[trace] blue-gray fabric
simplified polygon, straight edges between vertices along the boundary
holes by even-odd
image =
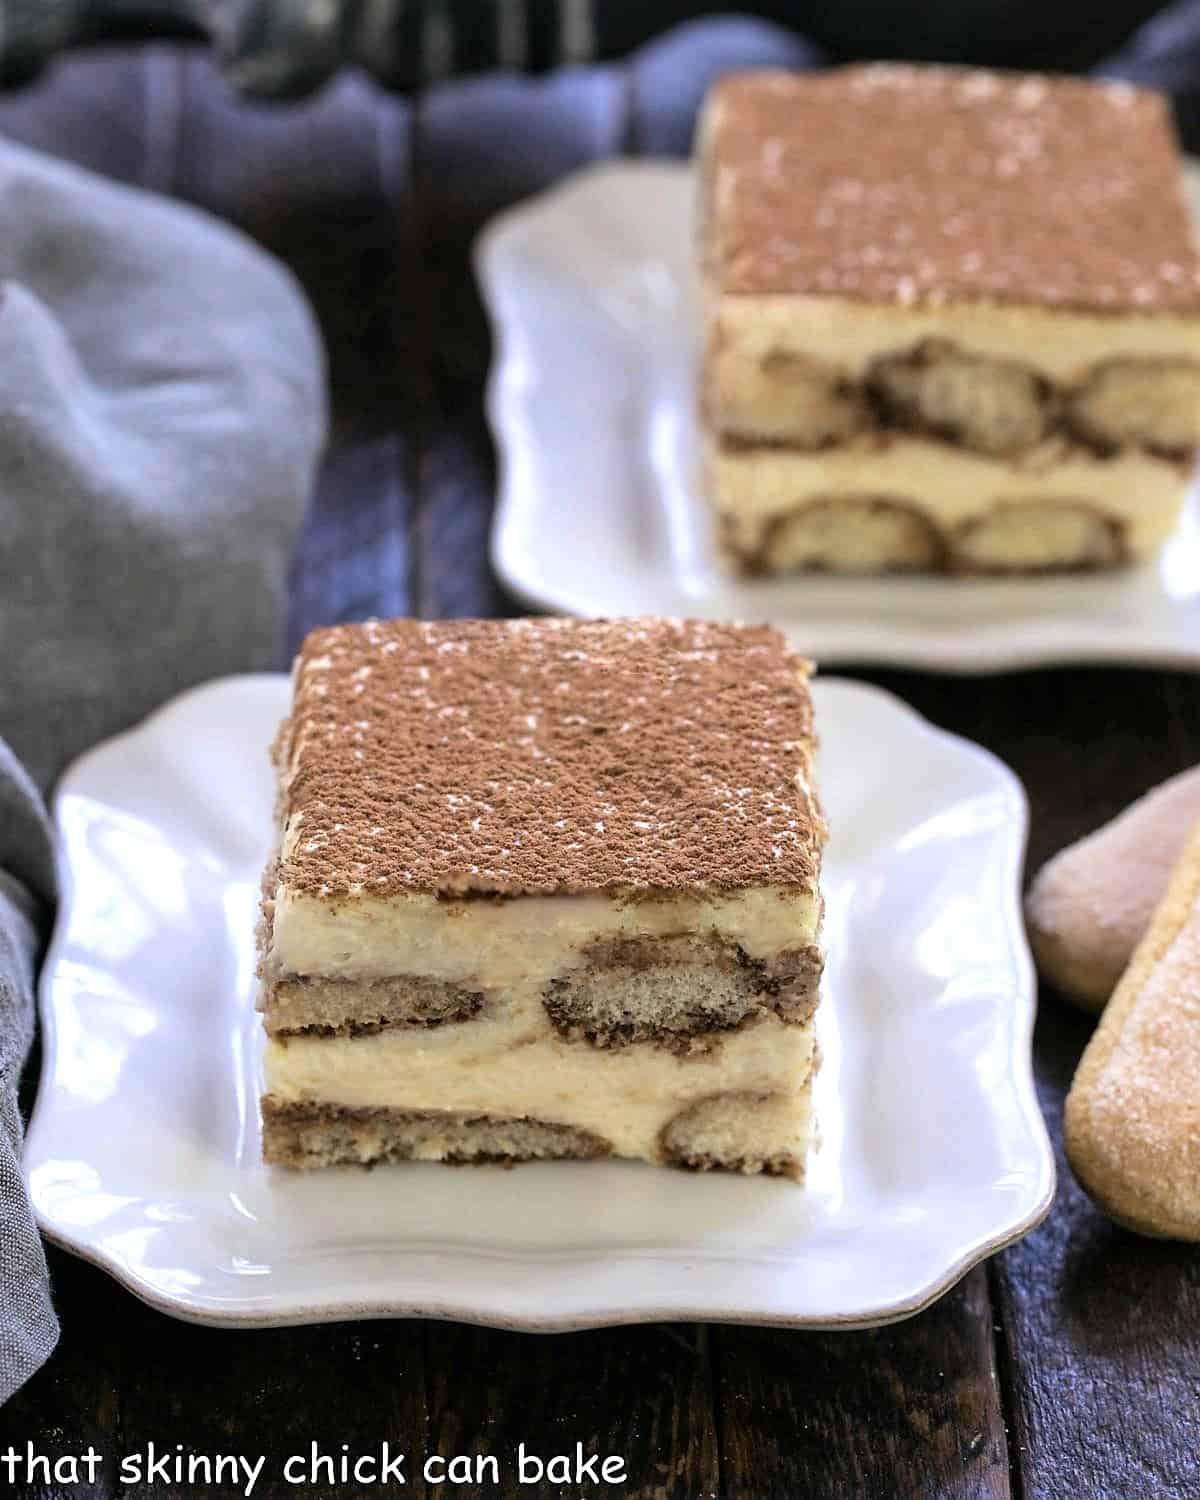
[[[325,436],[324,360],[313,320],[291,275],[242,236],[206,216],[0,141],[0,345],[0,814],[0,1402],[46,1359],[57,1337],[44,1260],[19,1169],[21,1130],[16,1090],[34,1027],[34,979],[54,901],[52,841],[43,798],[67,761],[93,743],[130,726],[172,694],[209,677],[279,664],[287,570]]]
[[[35,787],[8,748],[0,740],[0,1401],[4,1400],[50,1355],[59,1332],[50,1301],[45,1258],[24,1187],[20,1164],[22,1130],[17,1098],[20,1071],[34,1031],[33,983],[36,960],[55,896],[52,831]]]

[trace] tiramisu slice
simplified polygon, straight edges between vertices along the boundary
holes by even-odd
[[[801,76],[769,71],[727,78],[712,93],[701,127],[699,257],[706,325],[702,380],[707,485],[727,555],[745,571],[939,569],[1018,571],[1115,565],[1152,550],[1175,526],[1200,440],[1200,270],[1182,185],[1182,165],[1163,98],[1122,84],[903,65],[871,65]]]
[[[807,665],[769,628],[652,620],[378,621],[321,630],[308,637],[295,666],[294,707],[277,743],[282,833],[264,896],[262,1002],[266,1031],[263,1153],[268,1161],[298,1167],[417,1158],[447,1161],[607,1156],[801,1177],[808,1143],[821,906],[817,880],[824,829],[811,781],[812,731]]]

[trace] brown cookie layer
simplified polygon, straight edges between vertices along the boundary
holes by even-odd
[[[268,1097],[263,1100],[263,1156],[269,1164],[305,1169],[342,1164],[372,1165],[387,1161],[434,1160],[455,1164],[572,1158],[589,1159],[611,1155],[611,1144],[589,1131],[548,1121],[456,1112],[355,1109],[316,1103],[284,1103]]]
[[[1074,386],[1052,382],[1027,363],[978,355],[950,339],[930,337],[873,358],[860,381],[851,380],[833,364],[817,359],[769,354],[726,378],[723,396],[710,370],[701,392],[702,417],[728,450],[749,451],[759,447],[826,452],[873,430],[884,443],[891,432],[913,432],[1000,460],[1027,452],[1055,434],[1104,458],[1133,446],[1174,461],[1189,462],[1200,443],[1200,362],[1183,358],[1118,357],[1106,359],[1083,371]]]
[[[885,519],[893,529],[894,550],[884,572],[918,571],[1017,576],[1056,572],[1082,572],[1125,565],[1132,559],[1123,520],[1108,515],[1086,500],[1072,501],[1057,497],[999,504],[947,532],[913,500],[900,497],[845,495],[802,500],[794,509],[772,518],[761,546],[750,551],[732,544],[727,533],[723,541],[730,565],[749,577],[784,571],[822,571],[836,565],[816,555],[799,562],[781,561],[792,547],[794,537],[802,537],[810,523],[817,522],[821,534],[834,533],[840,521],[852,522],[859,517]],[[1078,516],[1083,529],[1079,553],[1038,566],[998,562],[986,556],[982,547],[991,526],[1024,519],[1030,523],[1057,513]]]
[[[266,1032],[278,1036],[307,1033],[358,1035],[374,1033],[392,1026],[429,1027],[462,1022],[478,1016],[484,1007],[484,995],[479,989],[421,975],[401,974],[390,978],[373,980],[344,980],[313,976],[280,978],[264,982],[261,1006]]]
[[[772,1014],[794,1025],[810,1021],[816,1006],[823,959],[815,946],[780,954],[772,963],[750,958],[736,947],[710,936],[613,939],[591,946],[587,964],[550,983],[542,1000],[553,1025],[563,1038],[608,1048],[648,1042],[685,1055],[703,1055],[718,1046],[723,1035]]]
[[[803,1181],[806,1162],[802,1156],[773,1152],[751,1157],[730,1144],[730,1133],[726,1127],[728,1115],[749,1115],[772,1102],[775,1096],[743,1090],[715,1092],[688,1105],[669,1120],[661,1132],[659,1144],[662,1160],[672,1166],[696,1171],[727,1170],[749,1175],[758,1174],[789,1177],[797,1181]]]

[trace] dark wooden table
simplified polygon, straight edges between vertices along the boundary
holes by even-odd
[[[57,1456],[95,1445],[105,1458],[96,1484],[18,1486],[19,1496],[240,1495],[236,1486],[190,1491],[122,1483],[117,1461],[149,1443],[207,1453],[372,1450],[385,1438],[413,1453],[495,1452],[505,1478],[486,1494],[588,1494],[590,1487],[516,1487],[509,1461],[518,1441],[543,1454],[584,1449],[624,1456],[629,1478],[610,1492],[658,1500],[929,1496],[1080,1500],[1200,1495],[1200,1258],[1194,1250],[1133,1239],[1093,1211],[1060,1158],[1060,1195],[1048,1222],[914,1319],[882,1331],[823,1335],[717,1326],[654,1326],[542,1337],[417,1321],[236,1333],[192,1328],[148,1310],[99,1271],[56,1252],[50,1261],[64,1335],[56,1356],[0,1414],[0,1444]],[[661,60],[537,81],[456,83],[419,102],[395,100],[352,78],[287,109],[243,103],[224,91],[201,51],[157,47],[90,54],[63,62],[31,91],[0,97],[0,130],[115,175],[199,203],[245,227],[295,267],[316,305],[330,348],[336,432],[295,569],[290,645],[311,625],[376,613],[438,616],[513,612],[485,564],[495,462],[480,407],[488,344],[465,258],[471,237],[489,213],[580,164],[611,153],[684,150],[698,73],[684,90],[665,88]],[[1200,679],[1157,671],[1069,670],[962,679],[865,671],[937,723],[984,743],[1016,769],[1033,804],[1030,868],[1167,775],[1200,759]],[[1064,1091],[1090,1028],[1084,1019],[1045,993],[1035,1048],[1042,1103],[1057,1140]],[[372,1486],[295,1491],[276,1475],[260,1480],[256,1496],[378,1494]]]

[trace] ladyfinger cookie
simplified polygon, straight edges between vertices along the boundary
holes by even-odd
[[[1067,1153],[1077,1177],[1099,1206],[1119,1222],[1141,1234],[1200,1241],[1200,832],[1194,832],[1173,870],[1166,890],[1083,1055],[1066,1102],[1065,1133]]]
[[[1042,868],[1029,890],[1026,902],[1027,929],[1041,975],[1080,1007],[1097,1013],[1104,1007],[1131,958],[1166,887],[1172,869],[1200,816],[1200,766],[1178,774],[1144,795],[1099,830],[1061,851]]]

